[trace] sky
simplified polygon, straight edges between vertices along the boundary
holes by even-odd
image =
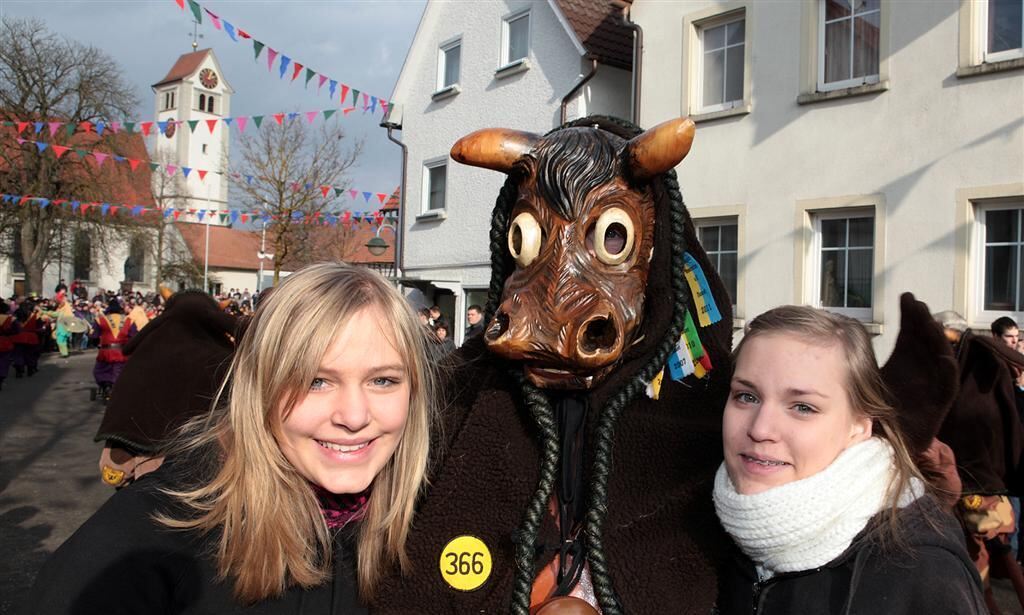
[[[390,97],[425,6],[426,0],[281,0],[273,2],[254,0],[199,0],[200,4],[262,42],[310,68],[371,95]],[[0,0],[0,17],[40,19],[53,33],[102,49],[121,66],[139,101],[135,120],[153,120],[155,105],[151,85],[162,79],[180,55],[192,51],[193,20],[187,3],[183,12],[173,0]],[[221,30],[216,30],[205,15],[199,28],[199,49],[213,48],[225,79],[234,89],[230,112],[235,116],[342,108],[336,99],[329,99],[327,85],[317,96],[315,76],[306,91],[303,75],[291,83],[291,68],[281,80],[276,61],[273,72],[267,71],[266,49],[256,63],[251,42],[243,39],[237,43]],[[364,151],[349,177],[353,188],[390,194],[400,183],[401,149],[386,138],[386,131],[379,126],[382,115],[356,111],[345,117],[339,112],[326,121],[341,122],[347,137],[364,140]],[[237,143],[231,145],[232,162],[239,160]]]

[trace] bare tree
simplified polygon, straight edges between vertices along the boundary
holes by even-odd
[[[41,21],[4,18],[0,25],[0,120],[48,122],[57,121],[72,125],[129,116],[138,100],[116,62],[101,50],[75,41],[62,39],[47,30]],[[102,167],[70,152],[60,157],[28,147],[3,144],[0,149],[0,192],[56,198],[74,198],[101,201],[134,201],[149,190],[129,190],[131,197],[125,194],[124,186],[146,186],[149,180],[147,168],[138,178],[126,179],[118,175],[128,171],[111,164]],[[65,251],[63,243],[75,234],[68,231],[66,222],[74,216],[73,212],[57,206],[0,207],[0,228],[15,232],[26,271],[28,290],[41,292],[44,268]],[[133,140],[106,130],[101,136],[95,132],[68,135],[62,130],[52,135],[46,129],[32,136],[33,141],[58,142],[77,148],[102,146],[108,153],[125,155]],[[91,220],[95,220],[94,247],[139,221],[122,217],[122,224],[99,224],[100,216],[94,213]]]
[[[242,167],[232,177],[247,206],[264,212],[273,218],[267,223],[268,251],[273,253],[273,282],[277,284],[283,263],[304,263],[313,259],[311,237],[319,226],[314,222],[321,220],[336,198],[333,190],[322,191],[321,186],[330,186],[344,190],[347,186],[346,173],[356,161],[363,147],[360,140],[345,148],[344,133],[337,124],[321,126],[318,130],[296,118],[279,123],[264,124],[261,131],[241,141]]]

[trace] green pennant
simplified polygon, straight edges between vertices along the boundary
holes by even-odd
[[[258,59],[265,45],[261,42],[257,40],[253,39],[254,61]]]
[[[150,162],[149,164],[148,162],[150,169],[151,167],[151,171],[156,171],[158,170],[160,166],[158,163]]]
[[[68,135],[68,136],[72,136],[74,133],[76,128],[74,124],[69,122],[66,126],[66,131]]]
[[[256,116],[252,116],[252,119],[258,129],[259,129],[263,120],[264,116],[260,115],[254,115]]]
[[[188,120],[187,123],[189,126],[191,134],[192,132],[193,134],[199,122],[199,120]]]
[[[228,214],[222,213],[220,213],[219,216],[220,222],[223,223],[227,220]]]
[[[199,4],[193,0],[188,0],[188,3],[195,17],[196,22],[200,24],[202,23],[201,9]]]
[[[335,187],[334,190],[336,197],[341,197],[344,191],[344,190],[340,188]]]
[[[353,99],[353,107],[358,106],[358,99],[360,91],[355,89],[352,89]]]
[[[308,68],[306,68],[305,85],[305,87],[308,87],[309,82],[316,73],[316,72]]]
[[[12,121],[4,121],[3,124],[6,127],[14,126],[16,124]]]
[[[79,158],[83,158],[86,157],[89,153],[87,150],[79,149],[74,149],[75,153],[81,157]]]
[[[328,109],[323,111],[324,117],[325,120],[330,118],[332,115],[336,113],[336,110],[332,109]]]
[[[130,133],[134,132],[135,122],[124,122],[123,126],[126,132]]]

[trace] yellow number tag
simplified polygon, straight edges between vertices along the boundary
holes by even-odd
[[[442,551],[439,563],[440,570],[442,577],[452,588],[462,591],[474,591],[484,584],[489,577],[492,569],[492,561],[490,552],[484,542],[474,536],[464,535],[450,540]]]

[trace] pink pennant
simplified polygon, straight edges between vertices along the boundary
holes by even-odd
[[[63,124],[60,122],[49,122],[48,125],[51,137],[53,137],[57,131]]]
[[[327,80],[327,76],[321,74],[319,77],[318,93],[322,88],[324,84]]]
[[[222,26],[219,17],[208,9],[204,8],[205,12],[209,15],[216,29],[221,30]]]
[[[366,92],[362,93],[363,99],[363,107],[365,108],[369,106],[369,96]]]
[[[16,142],[20,145],[24,145],[22,144],[26,143],[30,141],[23,139],[20,137],[16,137]]]
[[[299,191],[301,187],[299,183],[294,181],[291,185],[292,189],[295,193]]]
[[[244,133],[249,118],[244,116],[240,117],[235,117],[235,121],[240,133]]]
[[[176,166],[171,164],[167,164],[165,168],[167,175],[169,176],[174,174],[177,168]]]
[[[110,123],[110,129],[116,134],[120,131],[121,127],[121,123],[116,121]]]
[[[273,114],[273,116],[276,122],[280,125],[284,122],[283,121],[285,114],[283,113],[275,113],[277,114]]]
[[[206,175],[207,175],[208,171],[204,170],[197,170],[197,172],[201,181],[204,180]]]
[[[354,189],[350,189],[349,192],[352,199],[356,199],[358,195],[358,190]]]
[[[305,113],[308,123],[312,124],[316,118],[320,113],[319,111],[309,111]]]
[[[268,70],[272,69],[273,64],[278,54],[278,52],[272,48],[268,47],[267,50],[268,50],[267,59]]]
[[[103,162],[107,159],[109,155],[104,153],[94,151],[92,154],[97,162],[98,166],[102,166]]]
[[[383,113],[386,115],[388,110],[388,104],[386,101],[382,100],[381,99],[380,104]]]
[[[205,121],[207,125],[211,134],[212,134],[215,128],[217,123],[220,120],[213,119],[209,119]]]

